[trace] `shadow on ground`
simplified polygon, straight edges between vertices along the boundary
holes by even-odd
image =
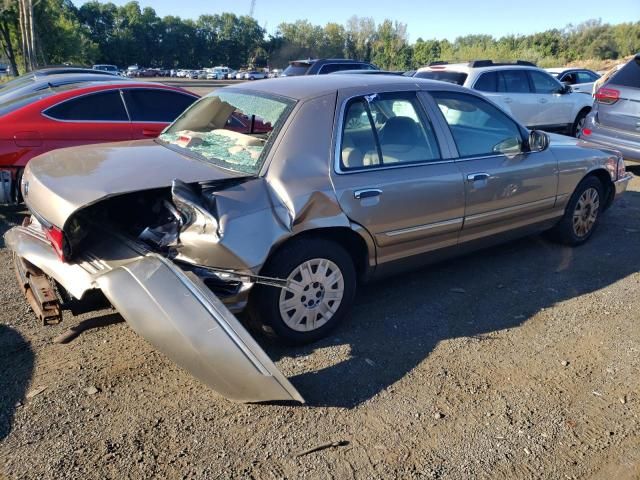
[[[349,345],[351,358],[321,370],[289,378],[311,406],[356,407],[399,380],[425,359],[442,340],[463,337],[488,338],[492,332],[520,326],[539,311],[560,302],[599,290],[640,270],[640,193],[628,192],[620,202],[605,214],[597,231],[587,244],[577,248],[569,248],[551,243],[539,236],[530,237],[453,260],[361,288],[350,318],[328,338],[307,347],[298,349],[284,348],[269,341],[264,347],[273,359],[285,356],[305,356],[317,349],[338,345]]]
[[[11,431],[14,414],[19,402],[24,402],[25,393],[30,383],[34,365],[34,354],[28,342],[14,329],[0,324],[0,441],[7,437]]]

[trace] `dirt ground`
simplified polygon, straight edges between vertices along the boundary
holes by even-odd
[[[626,196],[605,215],[598,231],[587,245],[574,249],[561,247],[535,236],[362,288],[351,316],[330,338],[305,348],[283,348],[260,336],[258,340],[309,403],[302,405],[274,404],[236,405],[218,396],[153,349],[108,310],[99,314],[108,326],[91,329],[66,346],[51,341],[69,327],[96,315],[65,318],[63,326],[39,327],[18,290],[7,249],[0,250],[0,478],[21,479],[195,478],[318,479],[433,478],[526,479],[640,479],[640,178],[635,178]],[[0,209],[0,232],[19,220],[19,212]],[[299,456],[304,450],[334,442],[335,446]]]

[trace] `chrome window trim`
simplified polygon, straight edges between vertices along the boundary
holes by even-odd
[[[88,96],[104,93],[110,93],[116,91],[120,92],[120,98],[126,115],[128,116],[128,112],[125,104],[122,98],[121,87],[110,89],[106,89],[92,92],[88,92],[71,98],[66,99],[48,107],[40,113],[42,116],[56,122],[65,123],[94,123],[117,124],[130,124],[131,120],[106,120],[68,120],[56,118],[49,115],[46,112],[58,106],[74,100]]]
[[[412,162],[400,162],[395,165],[374,166],[343,170],[341,164],[341,147],[343,136],[344,117],[346,112],[346,107],[349,102],[356,98],[367,96],[366,92],[346,97],[340,107],[336,132],[335,139],[333,166],[334,172],[339,175],[348,175],[376,171],[404,168],[419,167],[432,165],[454,163],[455,158],[430,161],[427,160]],[[433,121],[429,115],[427,109],[422,103],[418,94],[423,90],[386,90],[373,93],[381,95],[399,93],[412,93],[419,104],[431,125],[440,155],[443,156],[442,145]]]
[[[120,124],[143,123],[166,124],[170,124],[173,122],[151,121],[132,121],[124,96],[125,90],[140,89],[155,91],[159,90],[164,91],[168,91],[183,95],[192,97],[197,101],[200,97],[189,92],[181,92],[168,88],[163,88],[155,89],[142,85],[140,86],[120,87],[89,92],[70,98],[61,101],[48,107],[40,113],[42,116],[56,122],[65,123],[115,123]],[[106,92],[111,92],[115,90],[119,91],[121,100],[123,104],[125,112],[130,120],[68,120],[56,118],[49,115],[46,112],[51,109],[70,101],[87,96],[94,95]]]

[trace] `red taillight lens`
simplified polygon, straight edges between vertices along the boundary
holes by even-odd
[[[595,98],[597,102],[605,104],[614,104],[619,100],[620,96],[620,91],[610,88],[601,87],[595,94]]]
[[[65,260],[65,239],[64,234],[61,230],[54,226],[44,229],[47,237],[55,250],[60,260],[64,262]]]
[[[592,132],[591,129],[587,128],[583,128],[581,132],[581,134],[587,136],[591,135]]]

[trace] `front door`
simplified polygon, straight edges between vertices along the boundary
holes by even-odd
[[[377,247],[377,260],[380,264],[456,244],[462,226],[464,209],[464,186],[461,173],[455,162],[442,153],[447,147],[439,142],[433,125],[414,92],[376,94],[352,98],[346,102],[339,124],[333,181],[341,207],[352,221],[366,228],[374,239]]]
[[[131,121],[133,139],[155,138],[162,132],[167,125],[171,123],[190,106],[198,98],[192,95],[167,89],[133,88],[123,90],[124,98]]]
[[[457,163],[464,177],[466,201],[464,224],[460,241],[472,240],[542,221],[548,216],[553,216],[557,190],[557,161],[549,150],[538,152],[526,152],[522,129],[510,118],[497,108],[479,96],[458,92],[443,91],[430,93],[447,123],[459,155]]]

